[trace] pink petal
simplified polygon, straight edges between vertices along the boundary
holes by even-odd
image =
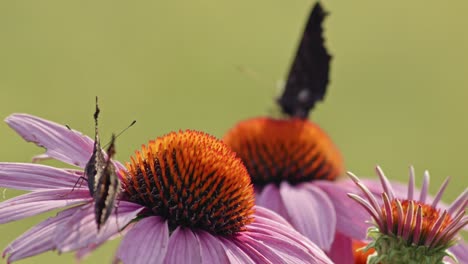
[[[3,253],[3,257],[10,254],[7,261],[10,262],[32,256],[51,250],[55,249],[55,245],[53,242],[53,237],[59,225],[69,220],[69,217],[80,207],[75,207],[58,213],[56,217],[53,217],[46,220],[33,227],[24,233],[14,241],[7,246]]]
[[[229,259],[226,254],[226,250],[221,241],[215,236],[207,232],[203,231],[198,231],[194,234],[198,237],[200,244],[201,257],[202,263],[229,263]]]
[[[249,232],[244,235],[239,237],[239,240],[253,249],[257,251],[269,261],[273,263],[333,263],[320,251],[317,255],[323,257],[317,257],[310,252],[294,243],[294,244],[289,243],[289,241],[285,240],[280,237],[253,232]]]
[[[179,227],[170,235],[168,248],[166,256],[163,263],[168,264],[172,263],[176,264],[180,263],[184,263],[191,264],[189,263],[197,264],[201,263],[200,242],[191,230],[187,228]]]
[[[238,239],[234,239],[233,241],[236,247],[240,249],[243,252],[248,255],[249,259],[255,263],[275,263],[267,258],[270,256],[265,256],[264,254],[260,253],[260,251],[248,244],[243,241],[241,241]]]
[[[439,189],[433,201],[431,206],[434,208],[436,208],[438,203],[441,199],[446,188],[450,180],[450,178],[446,178]]]
[[[369,225],[366,221],[370,220],[371,218],[364,208],[347,196],[347,193],[361,193],[361,192],[352,181],[345,181],[334,182],[324,181],[318,181],[314,183],[316,185],[326,192],[333,204],[335,209],[337,222],[336,227],[337,231],[347,236],[360,240],[365,239]],[[373,188],[366,184],[366,185],[372,193]],[[374,181],[374,186],[381,184],[375,181]]]
[[[224,249],[225,247],[225,252],[229,260],[228,264],[229,263],[234,264],[255,264],[256,262],[247,254],[233,242],[230,239],[222,237],[218,237],[218,239],[222,242]]]
[[[414,195],[415,183],[414,184],[415,178],[415,174],[414,167],[412,166],[410,166],[409,173],[410,178],[409,179],[407,195],[407,199],[409,200],[413,200]]]
[[[257,205],[257,206],[253,207],[255,208],[255,212],[254,217],[256,218],[260,217],[265,218],[284,225],[290,227],[292,227],[290,223],[280,215],[274,211]]]
[[[75,253],[75,257],[78,263],[83,259],[85,258],[98,248],[102,244],[89,244],[89,245],[83,248],[78,249]],[[131,223],[126,226],[124,230],[122,230],[118,233],[112,236],[107,239],[108,241],[113,240],[117,238],[124,237],[127,233],[133,226],[135,224]]]
[[[79,177],[83,175],[82,171],[64,169],[60,169],[44,165],[27,163],[2,163],[0,165],[0,187],[31,191],[38,190],[46,190],[62,188],[70,188],[70,191],[75,185],[75,189],[80,187],[79,181]],[[82,187],[88,187],[85,182]]]
[[[302,235],[294,229],[289,225],[284,225],[280,222],[278,222],[269,218],[262,217],[255,214],[255,221],[249,225],[248,225],[247,229],[246,234],[256,233],[257,234],[262,234],[280,239],[280,240],[292,245],[296,248],[302,248],[302,250],[306,251],[313,255],[315,258],[328,260],[328,258],[325,254],[316,244],[312,243],[309,239]]]
[[[99,245],[119,233],[119,230],[123,228],[134,219],[143,208],[142,206],[136,204],[123,201],[120,201],[109,217],[107,221],[98,232],[97,225],[95,221],[94,204],[90,203],[89,205],[84,206],[73,215],[67,223],[62,224],[54,239],[59,252],[65,252],[87,247],[94,244]]]
[[[289,221],[289,217],[288,212],[281,196],[279,188],[274,184],[267,184],[262,190],[261,192],[257,193],[256,198],[256,204],[263,207],[267,208],[276,212]]]
[[[334,263],[347,264],[353,264],[354,262],[354,257],[352,245],[352,239],[338,232],[337,232],[330,250],[329,249],[328,255]]]
[[[270,246],[276,243],[280,246],[286,247],[291,246],[285,243],[283,245],[279,244],[283,241],[277,241],[272,237],[268,237],[262,234],[254,234],[254,237],[247,236],[243,236],[239,239],[243,245],[246,250],[250,250],[255,249],[256,252],[271,263],[301,263],[300,258],[296,257],[293,252],[288,252],[290,254],[286,254],[282,251],[290,251],[283,248],[279,252],[276,247]],[[269,243],[264,244],[262,240],[270,240]],[[303,259],[309,263],[308,258],[303,256]]]
[[[376,169],[376,171],[380,179],[382,187],[383,187],[385,194],[386,192],[390,199],[392,201],[395,196],[392,186],[389,181],[387,177],[385,175],[383,171],[380,167],[381,166],[377,166]]]
[[[28,142],[32,142],[47,149],[45,155],[63,162],[84,168],[85,165],[91,156],[93,148],[93,140],[77,131],[69,129],[63,125],[58,124],[38,117],[26,114],[13,114],[6,118],[5,122]]]
[[[59,208],[66,207],[85,202],[91,199],[88,190],[78,189],[72,191],[69,189],[63,189],[59,190],[54,190],[40,191],[24,194],[0,203],[0,224],[9,222],[21,219]]]
[[[283,182],[280,187],[280,192],[287,209],[291,224],[301,233],[318,245],[321,249],[328,250],[330,247],[335,233],[336,223],[336,219],[335,210],[332,203],[326,193],[311,184],[305,184],[294,186],[292,186],[285,182]]]
[[[135,224],[125,236],[120,245],[116,257],[124,263],[139,263],[143,264],[148,263],[163,263],[168,248],[169,238],[169,231],[167,222],[160,217],[152,216],[154,217],[146,217]]]
[[[450,207],[448,208],[448,212],[452,215],[456,213],[456,212],[460,210],[464,210],[463,206],[464,207],[468,198],[468,190],[466,190],[458,196],[455,200],[455,201],[451,203]]]
[[[426,170],[424,173],[423,184],[422,184],[420,196],[419,201],[422,203],[426,203],[426,199],[428,195],[428,191],[430,178],[429,172]]]

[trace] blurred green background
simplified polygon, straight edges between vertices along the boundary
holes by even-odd
[[[0,116],[4,118],[14,112],[27,112],[67,125],[93,136],[94,95],[100,96],[101,116],[101,132],[106,139],[136,118],[137,124],[117,140],[117,159],[124,161],[142,144],[169,131],[189,128],[203,130],[220,137],[240,119],[269,114],[278,91],[277,83],[285,78],[306,18],[313,1],[123,1],[0,1]],[[374,177],[374,166],[379,163],[392,179],[406,180],[408,165],[415,165],[420,185],[423,169],[430,169],[433,194],[447,175],[453,179],[443,200],[450,202],[467,187],[468,136],[468,34],[467,1],[369,1],[322,1],[330,15],[325,22],[327,45],[333,56],[330,87],[324,103],[320,104],[312,116],[331,136],[342,151],[348,168],[359,175]],[[0,161],[29,162],[33,155],[42,153],[41,149],[24,141],[5,124],[0,124]],[[1,249],[24,231],[53,213],[0,226],[0,245]],[[119,241],[105,244],[84,263],[110,262]],[[59,257],[54,251],[19,263],[56,263],[73,262],[71,253]],[[19,193],[8,189],[0,199],[5,200]]]

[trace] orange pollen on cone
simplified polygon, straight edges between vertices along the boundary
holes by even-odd
[[[429,205],[416,201],[411,201],[408,200],[400,201],[403,213],[402,218],[404,219],[400,219],[398,212],[397,198],[391,201],[392,213],[395,225],[393,226],[395,232],[397,229],[397,223],[404,223],[405,217],[408,213],[409,207],[410,202],[414,202],[413,211],[413,218],[412,225],[413,227],[416,223],[417,210],[418,206],[421,206],[422,211],[422,217],[421,234],[423,237],[428,234],[433,227],[436,223],[440,215],[440,210],[436,209]],[[438,232],[443,232],[446,228],[452,221],[451,217],[447,214],[440,227]],[[382,208],[383,212],[385,212],[384,206]]]
[[[280,183],[284,181],[294,184],[314,180],[334,180],[344,172],[344,164],[340,153],[325,132],[312,122],[296,118],[288,119],[254,118],[239,123],[226,134],[223,141],[235,151],[244,162],[251,177],[253,184],[262,186],[271,183]]]
[[[170,231],[180,226],[203,229],[214,234],[225,235],[231,235],[244,230],[246,225],[253,221],[254,191],[247,171],[241,160],[222,142],[214,137],[201,132],[187,130],[171,133],[150,142],[147,146],[143,145],[141,151],[137,151],[131,162],[126,164],[127,170],[123,179],[123,186],[128,197],[132,201],[147,207],[146,214],[160,216],[168,220]]]
[[[367,243],[360,241],[357,240],[353,240],[352,245],[353,254],[354,258],[354,263],[357,264],[366,264],[367,262],[368,256],[374,253],[375,251],[375,249],[371,248],[366,251],[365,252],[363,248],[367,246]]]

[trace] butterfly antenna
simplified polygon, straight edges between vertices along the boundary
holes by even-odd
[[[252,80],[256,81],[258,83],[262,84],[262,86],[268,87],[272,87],[272,83],[266,81],[264,77],[256,71],[248,66],[239,65],[235,68],[237,68],[237,70],[246,76],[247,76]]]
[[[116,135],[114,136],[113,134],[113,138],[115,139],[111,139],[111,141],[104,146],[104,148],[108,147],[111,143],[113,141],[116,139],[125,132],[136,123],[136,120],[133,120],[129,125]]]
[[[98,104],[98,98],[96,95],[95,108],[94,118],[95,122],[95,136],[98,137],[98,119],[100,112],[100,110]]]

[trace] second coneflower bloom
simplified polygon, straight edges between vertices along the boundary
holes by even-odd
[[[352,258],[351,238],[364,239],[368,226],[365,222],[366,214],[364,210],[351,202],[345,193],[358,189],[349,181],[337,181],[340,175],[344,175],[344,164],[340,153],[325,132],[317,125],[308,120],[296,118],[278,119],[265,117],[246,120],[239,123],[227,133],[223,139],[238,155],[244,162],[248,170],[256,192],[256,203],[275,211],[285,218],[300,232],[306,236],[326,251],[338,256],[333,260],[343,263],[349,262]]]
[[[92,207],[82,210],[80,206],[70,208],[34,227],[7,247],[4,253],[12,261],[55,249],[62,251],[77,251],[79,257],[84,256],[106,241],[121,234],[125,235],[118,249],[115,260],[128,263],[331,263],[327,256],[315,245],[292,228],[287,221],[271,211],[254,205],[254,192],[247,171],[239,158],[223,143],[214,137],[201,132],[187,130],[162,136],[142,147],[125,167],[114,161],[116,172],[122,182],[122,189],[116,201],[117,207],[98,234]],[[82,167],[92,154],[92,140],[80,134],[80,140],[70,141],[71,137],[76,137],[77,133],[52,122],[35,117],[14,114],[6,120],[26,139],[48,148],[47,156],[71,162],[79,160]],[[16,165],[19,169],[9,172],[3,169],[13,165],[0,163],[0,186],[22,189],[31,184],[26,177],[34,178],[34,167],[24,164]],[[79,174],[74,171],[61,170],[55,174],[42,177],[58,185],[64,181],[61,188],[64,193],[73,194],[82,190],[71,190]],[[32,211],[29,215],[45,211],[36,209],[47,206],[40,203],[26,204],[21,208]],[[86,144],[86,149],[69,143]],[[15,174],[25,176],[15,181]],[[51,168],[47,171],[59,171]]]
[[[396,195],[390,183],[381,170],[377,168],[383,189],[381,196],[382,205],[378,200],[360,180],[350,172],[349,175],[359,188],[363,191],[364,195],[349,194],[350,197],[367,210],[373,219],[375,226],[369,229],[368,236],[373,240],[367,245],[367,249],[375,249],[376,252],[369,257],[368,263],[443,263],[445,257],[449,257],[465,261],[468,255],[467,251],[458,253],[458,251],[450,252],[452,246],[458,243],[460,239],[458,233],[468,222],[468,217],[464,215],[468,202],[468,191],[463,192],[449,208],[442,208],[438,204],[447,185],[448,179],[443,184],[432,202],[428,202],[428,194],[429,176],[426,171],[421,194],[415,198],[414,177],[414,172],[411,167],[407,196],[403,198]]]

